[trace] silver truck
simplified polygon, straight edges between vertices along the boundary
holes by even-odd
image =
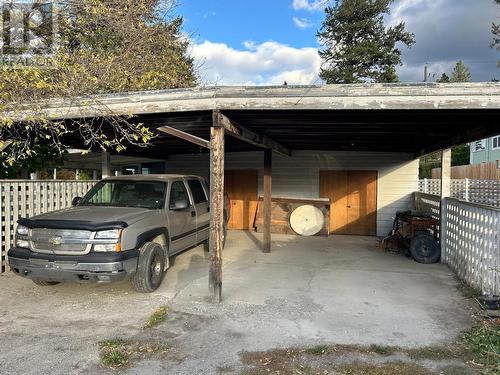
[[[209,190],[205,181],[197,176],[173,175],[137,175],[106,178],[98,183],[82,198],[76,196],[73,200],[73,207],[19,220],[15,240],[15,246],[8,251],[8,264],[16,274],[32,279],[37,285],[53,285],[65,281],[88,282],[111,282],[129,277],[134,288],[141,292],[152,292],[158,288],[170,264],[170,257],[202,243],[208,251],[209,221],[210,217]],[[228,200],[225,196],[224,221],[224,244],[226,236],[227,221],[230,215]]]

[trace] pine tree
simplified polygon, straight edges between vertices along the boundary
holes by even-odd
[[[452,73],[451,80],[451,82],[469,82],[471,78],[471,75],[469,69],[464,63],[462,60],[459,60],[456,65]]]
[[[435,82],[440,83],[449,83],[450,81],[450,79],[446,73],[443,73],[441,77]]]
[[[491,31],[493,35],[493,39],[491,44],[490,47],[495,49],[500,52],[500,24],[492,23]],[[500,6],[500,0],[495,0],[498,6],[499,4]],[[499,67],[500,69],[500,59],[497,63],[497,67]]]
[[[366,81],[383,82],[398,82],[395,66],[401,65],[401,51],[396,47],[396,43],[401,42],[410,48],[414,43],[414,35],[406,31],[404,21],[387,29],[384,25],[383,14],[389,14],[389,8],[393,0],[340,0],[334,5],[325,9],[326,18],[318,35],[325,48],[319,52],[324,62],[325,67],[321,69],[320,77],[328,83],[357,83]]]

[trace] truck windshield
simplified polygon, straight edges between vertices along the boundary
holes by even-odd
[[[162,182],[146,181],[124,181],[115,180],[111,181],[102,181],[97,184],[84,196],[79,205],[82,206],[103,206],[126,207],[132,207],[154,209],[163,208],[165,199],[166,183]]]

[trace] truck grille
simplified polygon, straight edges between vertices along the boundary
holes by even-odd
[[[92,232],[83,230],[57,229],[35,228],[31,230],[30,241],[30,246],[32,251],[42,253],[67,255],[76,254],[85,254],[89,252],[92,245],[88,243],[92,236]]]

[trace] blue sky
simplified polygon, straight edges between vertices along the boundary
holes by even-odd
[[[234,48],[242,48],[244,41],[253,41],[259,43],[272,40],[298,47],[305,47],[316,46],[316,31],[319,27],[323,18],[323,12],[313,12],[303,9],[294,10],[292,0],[180,0],[178,11],[185,17],[185,24],[186,28],[196,40],[201,41],[208,40],[216,42],[224,42]],[[294,17],[304,22],[303,27],[307,27],[307,32],[295,25]]]
[[[281,84],[286,81],[290,84],[321,84],[318,75],[322,63],[317,52],[319,46],[316,35],[324,16],[324,5],[327,0],[179,0],[177,12],[185,18],[185,31],[193,40],[192,53],[200,69],[203,84],[234,85],[258,85]],[[490,28],[493,21],[500,22],[500,7],[496,6],[493,0],[395,0],[391,8],[391,15],[386,17],[386,24],[391,25],[403,20],[407,25],[407,29],[416,35],[416,44],[411,50],[403,49],[403,65],[397,69],[401,82],[422,81],[424,66],[428,65],[433,81],[443,73],[450,75],[456,61],[462,58],[470,68],[473,81],[488,81],[494,78],[500,78],[500,71],[495,64],[500,58],[498,51],[489,48],[491,37]]]

